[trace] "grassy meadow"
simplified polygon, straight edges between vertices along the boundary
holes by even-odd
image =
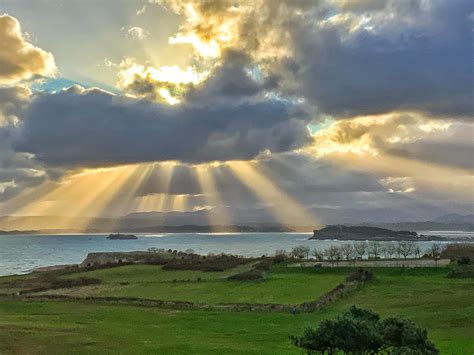
[[[446,278],[448,268],[374,268],[375,280],[361,286],[322,310],[313,313],[212,311],[208,310],[179,310],[112,304],[101,304],[88,301],[50,301],[0,300],[0,354],[21,353],[40,354],[63,353],[137,353],[204,354],[208,353],[231,354],[301,354],[301,350],[293,346],[288,336],[302,333],[305,326],[318,324],[321,320],[333,317],[353,304],[378,311],[383,317],[401,315],[412,319],[417,325],[427,328],[429,336],[443,354],[472,354],[474,350],[474,282],[472,278],[454,279]],[[222,272],[182,271],[164,271],[160,266],[134,265],[62,275],[62,278],[90,277],[102,280],[101,284],[45,291],[41,293],[98,296],[121,296],[217,303],[241,302],[294,304],[316,299],[342,281],[352,269],[334,268],[297,268],[278,265],[266,272],[264,280],[250,281],[230,281],[226,279],[230,274],[244,270],[248,266]],[[12,280],[32,278],[31,275],[0,278],[0,292],[6,291]]]
[[[262,303],[297,304],[316,299],[328,292],[344,280],[347,272],[343,271],[329,273],[324,270],[278,267],[266,273],[264,281],[231,281],[225,279],[233,273],[242,271],[250,267],[244,265],[230,271],[220,272],[186,271],[165,271],[159,267],[148,265],[134,265],[124,267],[107,269],[75,274],[69,277],[84,277],[97,278],[103,281],[100,285],[94,285],[77,288],[62,289],[43,292],[41,294],[59,294],[89,296],[120,297],[137,297],[151,299],[185,301],[213,304],[224,303]]]

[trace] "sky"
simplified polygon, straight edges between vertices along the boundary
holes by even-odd
[[[324,224],[328,215],[376,216],[382,220],[429,220],[448,213],[473,214],[474,191],[473,54],[474,2],[467,0],[258,0],[250,1],[228,0],[0,0],[0,215],[23,216],[121,216],[136,212],[178,212],[208,211],[209,224],[232,224],[244,214],[264,212],[283,224]]]

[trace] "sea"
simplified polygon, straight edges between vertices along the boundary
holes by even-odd
[[[76,264],[82,262],[89,252],[112,252],[145,251],[151,248],[160,248],[184,251],[191,249],[196,253],[204,255],[221,253],[250,256],[273,255],[276,250],[290,251],[295,246],[304,245],[314,249],[323,250],[333,245],[345,244],[351,241],[323,240],[307,240],[313,233],[170,233],[165,234],[137,234],[138,240],[106,240],[107,234],[72,234],[50,235],[6,235],[0,236],[0,276],[28,273],[39,267],[68,264]],[[456,232],[418,231],[419,234],[444,236],[454,240],[459,239],[470,238],[474,243],[474,232]],[[427,250],[434,242],[418,242],[422,251]]]

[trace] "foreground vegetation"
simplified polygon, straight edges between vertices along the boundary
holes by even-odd
[[[382,320],[376,312],[352,306],[349,310],[344,312],[332,320],[325,320],[315,329],[310,327],[306,328],[303,335],[291,337],[295,345],[300,347],[311,353],[323,353],[336,354],[342,352],[346,354],[379,354],[380,352],[392,354],[416,354],[435,355],[440,353],[428,338],[426,330],[418,327],[409,319],[398,317],[387,318]]]
[[[383,318],[400,316],[410,318],[419,326],[427,329],[429,338],[442,354],[468,354],[474,352],[474,305],[471,298],[474,293],[474,280],[468,270],[471,265],[458,265],[448,268],[373,268],[374,279],[359,285],[351,291],[316,312],[264,311],[253,312],[229,310],[176,309],[98,302],[93,297],[133,297],[189,301],[213,304],[224,303],[276,303],[292,305],[316,299],[344,281],[347,275],[354,272],[355,268],[294,268],[283,262],[263,267],[261,280],[235,280],[232,276],[256,269],[258,261],[254,260],[223,271],[208,272],[199,270],[164,270],[162,265],[131,265],[87,271],[57,273],[52,276],[25,275],[0,278],[0,294],[23,293],[23,296],[4,296],[0,301],[0,353],[189,353],[211,353],[298,354],[302,352],[289,340],[291,335],[303,334],[304,328],[317,326],[321,321],[332,318],[354,305],[378,312]],[[68,301],[27,298],[64,295],[93,298]],[[35,291],[35,287],[48,284],[49,289]]]

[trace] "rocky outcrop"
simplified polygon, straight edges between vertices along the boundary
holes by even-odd
[[[313,236],[309,239],[318,240],[326,240],[330,239],[345,240],[365,240],[388,241],[414,241],[443,240],[443,238],[435,236],[431,236],[419,235],[415,232],[409,231],[395,231],[387,229],[375,227],[362,226],[329,225],[322,229],[313,231]]]
[[[166,258],[162,255],[157,253],[141,252],[100,252],[98,253],[89,253],[82,263],[78,266],[88,268],[93,267],[97,267],[110,265],[125,264],[131,264],[146,263],[159,264],[162,259]]]
[[[117,233],[119,234],[111,234],[105,239],[114,240],[134,240],[138,239],[137,236],[136,236],[132,234],[123,234]]]

